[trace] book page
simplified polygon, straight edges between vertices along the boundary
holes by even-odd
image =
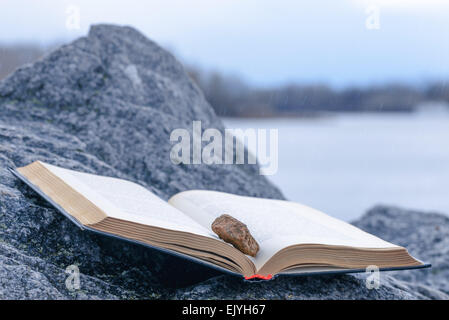
[[[260,250],[257,256],[253,261],[258,268],[262,265],[274,254],[287,246],[299,244],[315,244],[348,246],[366,248],[398,248],[396,246],[361,230],[347,223],[329,216],[319,211],[297,203],[279,200],[264,199],[239,196],[225,193],[210,191],[194,190],[179,193],[170,199],[169,203],[181,210],[204,227],[211,229],[212,222],[219,216],[223,214],[228,214],[245,223],[253,236],[260,245]]]
[[[86,198],[98,207],[110,217],[153,226],[174,230],[188,232],[206,236],[213,236],[213,232],[204,228],[190,217],[161,199],[145,188],[135,183],[117,178],[107,177],[84,173],[62,168],[44,163],[42,163],[45,167]]]

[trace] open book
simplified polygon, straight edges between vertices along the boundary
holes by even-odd
[[[363,271],[368,266],[377,266],[380,270],[420,268],[429,266],[412,257],[405,248],[390,243],[348,224],[309,207],[288,201],[254,198],[212,191],[194,190],[177,193],[167,203],[140,185],[125,180],[78,172],[37,161],[29,165],[13,170],[15,174],[74,222],[82,228],[136,242],[198,261],[222,270],[242,275],[247,279],[256,277],[266,279],[278,274],[289,273],[350,272]],[[228,214],[245,223],[261,248],[256,257],[248,256],[219,238],[211,229],[212,222],[221,214]]]

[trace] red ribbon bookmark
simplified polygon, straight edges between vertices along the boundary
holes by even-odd
[[[269,274],[265,276],[257,274],[247,277],[245,277],[246,280],[255,279],[268,280],[272,279],[272,275],[270,274]]]

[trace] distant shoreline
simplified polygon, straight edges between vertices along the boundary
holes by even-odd
[[[440,103],[436,103],[437,108],[427,107],[429,106],[423,107],[418,106],[414,109],[408,110],[361,110],[323,111],[293,112],[285,112],[260,114],[256,113],[252,114],[230,115],[221,115],[222,118],[235,119],[289,119],[293,118],[298,119],[308,119],[329,118],[344,115],[371,115],[376,114],[380,115],[384,114],[397,115],[428,114],[438,112],[438,114],[445,114],[449,115],[449,104]]]

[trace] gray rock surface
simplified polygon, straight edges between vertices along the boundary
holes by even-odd
[[[21,68],[0,83],[0,298],[11,299],[112,299],[179,298],[372,298],[380,299],[441,298],[446,287],[435,287],[439,276],[413,276],[425,283],[411,285],[412,280],[387,277],[379,290],[366,290],[363,276],[339,276],[295,278],[281,278],[269,283],[249,284],[232,277],[219,275],[210,269],[139,246],[81,231],[12,175],[6,167],[20,166],[39,160],[77,170],[128,179],[144,186],[165,199],[178,192],[189,189],[211,189],[246,195],[274,198],[282,198],[280,191],[259,174],[256,165],[187,166],[171,164],[169,134],[175,128],[191,128],[193,120],[201,120],[204,128],[212,127],[223,130],[223,126],[197,87],[174,57],[132,28],[107,25],[93,26],[88,35],[56,50],[36,63]],[[81,272],[81,289],[71,293],[65,286],[66,266],[76,264]],[[415,241],[406,236],[402,240],[407,247]]]
[[[240,279],[223,276],[213,278],[194,286],[177,290],[174,299],[275,299],[299,299],[303,300],[332,299],[394,299],[399,300],[410,299],[449,298],[437,290],[427,289],[435,295],[432,296],[423,290],[423,293],[417,292],[415,287],[411,287],[407,284],[388,275],[382,275],[381,280],[381,285],[379,289],[367,289],[365,283],[366,279],[364,275],[326,275],[322,276],[286,277],[279,277],[269,282],[248,283],[240,281]]]

